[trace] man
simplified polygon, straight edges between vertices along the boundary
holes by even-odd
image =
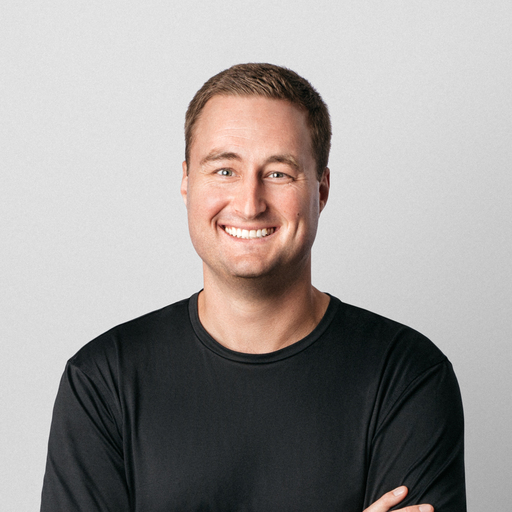
[[[379,316],[345,304],[311,286],[311,252],[319,216],[326,203],[330,185],[327,165],[331,131],[327,107],[309,83],[292,71],[265,63],[234,66],[207,81],[191,102],[186,117],[186,154],[181,191],[187,208],[190,233],[195,248],[203,261],[204,289],[193,297],[122,325],[93,340],[68,362],[55,405],[43,494],[42,511],[152,511],[303,511],[385,512],[398,505],[412,512],[456,512],[465,510],[462,409],[458,387],[450,363],[434,345],[417,332]]]

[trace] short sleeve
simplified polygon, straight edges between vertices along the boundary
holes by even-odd
[[[114,401],[107,387],[98,379],[93,379],[72,363],[68,363],[61,381],[54,408],[49,441],[47,463],[43,486],[41,512],[65,512],[127,511],[131,509],[123,462],[122,434]]]

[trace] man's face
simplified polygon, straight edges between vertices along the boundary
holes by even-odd
[[[319,183],[317,178],[306,114],[286,101],[258,97],[214,96],[206,104],[194,129],[188,169],[184,161],[181,192],[187,207],[190,234],[194,247],[204,263],[204,272],[222,278],[244,278],[298,276],[310,263],[310,252],[316,233],[319,214],[327,200],[329,185],[328,169]]]

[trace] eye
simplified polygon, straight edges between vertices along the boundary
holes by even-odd
[[[217,175],[229,177],[234,175],[233,171],[230,169],[224,168],[217,171]]]
[[[287,176],[285,173],[281,172],[273,172],[269,174],[270,179],[271,178],[275,178],[280,179],[287,177]]]

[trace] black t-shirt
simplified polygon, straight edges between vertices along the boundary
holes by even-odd
[[[324,317],[310,335],[288,347],[269,354],[245,354],[232,351],[217,343],[202,327],[197,314],[197,295],[112,329],[83,347],[68,363],[60,385],[54,411],[42,497],[42,511],[135,511],[139,512],[204,511],[323,511],[360,512],[386,492],[404,483],[411,492],[398,509],[408,504],[431,503],[437,512],[465,512],[462,406],[458,386],[450,362],[427,338],[407,327],[333,298]]]

